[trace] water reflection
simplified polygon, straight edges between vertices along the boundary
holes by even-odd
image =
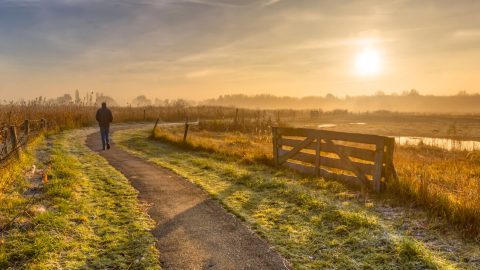
[[[396,136],[395,139],[396,143],[400,145],[424,145],[431,146],[447,150],[457,150],[461,151],[464,150],[469,151],[480,150],[480,141],[466,141],[456,140],[444,138],[420,137]]]

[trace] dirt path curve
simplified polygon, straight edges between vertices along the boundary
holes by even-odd
[[[163,268],[170,269],[287,269],[288,263],[279,255],[270,248],[266,242],[261,239],[240,222],[237,218],[227,212],[215,201],[209,198],[208,194],[192,183],[178,176],[172,172],[134,156],[112,145],[112,149],[105,151],[99,151],[101,147],[98,133],[93,133],[87,137],[87,146],[108,160],[111,165],[123,173],[140,193],[139,198],[151,204],[149,211],[150,216],[156,221],[157,225],[153,232],[157,239]]]

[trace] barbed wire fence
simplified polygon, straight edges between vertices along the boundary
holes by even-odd
[[[47,121],[44,119],[37,120],[25,120],[23,123],[0,127],[0,167],[4,166],[16,157],[18,156],[19,152],[24,147],[34,138],[47,128]]]

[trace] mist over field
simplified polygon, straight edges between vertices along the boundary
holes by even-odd
[[[322,111],[345,110],[358,113],[377,111],[383,111],[417,113],[468,114],[480,114],[480,93],[470,94],[462,90],[455,95],[438,96],[434,95],[424,95],[414,89],[399,94],[386,94],[382,92],[378,92],[374,95],[350,96],[338,97],[331,93],[324,96],[309,96],[303,97],[277,96],[269,94],[248,95],[242,94],[226,94],[215,98],[200,100],[193,100],[178,98],[173,99],[153,97],[139,95],[125,103],[118,102],[115,96],[109,96],[96,92],[83,93],[77,90],[72,94],[66,93],[55,98],[37,97],[33,99],[22,99],[18,101],[0,101],[0,105],[31,103],[39,104],[66,105],[74,104],[78,105],[99,106],[102,101],[113,107],[123,106],[146,107],[152,106],[171,107],[212,106],[231,107],[250,109],[273,109],[318,110]]]
[[[480,94],[474,94],[470,95],[463,93],[453,96],[445,96],[423,95],[414,90],[398,95],[386,95],[382,93],[372,96],[358,96],[336,97],[331,94],[324,97],[315,96],[299,98],[291,97],[281,97],[270,95],[258,95],[254,96],[238,95],[226,95],[213,99],[208,100],[202,103],[205,104],[223,106],[231,106],[243,108],[258,109],[319,109],[324,111],[339,110],[347,110],[353,112],[360,112],[384,110],[398,112],[440,113],[458,113],[473,114],[480,113]]]

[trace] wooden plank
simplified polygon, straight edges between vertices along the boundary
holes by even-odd
[[[329,139],[324,139],[326,143],[336,150],[336,153],[349,169],[350,170],[366,185],[368,183],[368,179],[366,177],[352,162],[344,152],[337,148],[335,144]]]
[[[381,182],[383,166],[384,145],[384,140],[383,142],[378,145],[377,145],[375,153],[375,171],[373,179],[373,188],[375,192],[380,192],[381,190]]]
[[[317,138],[316,141],[316,149],[315,166],[315,175],[318,176],[319,176],[320,172],[321,162],[321,138]]]
[[[316,155],[308,153],[301,152],[297,152],[296,154],[288,158],[295,160],[307,163],[314,165],[315,163]],[[290,150],[287,150],[279,149],[279,154],[280,156],[284,156],[289,153],[290,153]]]
[[[319,130],[321,138],[326,139],[353,142],[365,144],[374,144],[376,145],[384,142],[384,136],[372,135],[368,134],[354,133],[339,132],[326,130]]]
[[[307,137],[303,142],[292,149],[287,151],[289,152],[287,153],[286,153],[282,156],[279,157],[279,164],[281,164],[283,163],[296,154],[307,145],[308,145],[316,138],[312,137]]]
[[[348,156],[368,161],[373,162],[375,161],[375,151],[367,149],[358,148],[354,147],[341,145],[336,146],[348,155]],[[286,146],[294,147],[303,141],[294,139],[280,138],[279,144]],[[326,152],[335,153],[335,149],[331,147],[325,143],[321,143],[321,151]],[[311,143],[305,147],[305,149],[316,150],[316,143]]]
[[[341,132],[326,130],[321,130],[301,128],[282,128],[278,127],[278,134],[281,136],[293,136],[314,137],[318,137],[325,138],[333,140],[337,140],[368,144],[376,144],[383,143],[384,136],[373,135],[369,134],[353,133]]]
[[[336,145],[336,149],[340,150],[349,156],[355,158],[367,161],[373,162],[375,153],[373,150],[358,148],[350,146],[338,145]],[[329,144],[323,143],[322,144],[322,151],[326,152],[335,153],[335,148],[332,148]]]
[[[278,127],[277,130],[279,136],[292,136],[311,137],[317,137],[321,134],[319,132],[320,130],[309,129],[303,128],[284,128]]]
[[[321,156],[319,161],[322,166],[330,167],[332,168],[344,170],[353,171],[349,165],[341,159],[338,159],[329,157]],[[293,155],[290,159],[314,165],[316,164],[316,154],[305,153],[303,152],[298,152],[297,154]],[[375,167],[373,164],[369,164],[352,161],[349,162],[352,164],[363,173],[366,174],[373,175],[375,171]],[[278,149],[280,156],[288,153],[288,150]]]

